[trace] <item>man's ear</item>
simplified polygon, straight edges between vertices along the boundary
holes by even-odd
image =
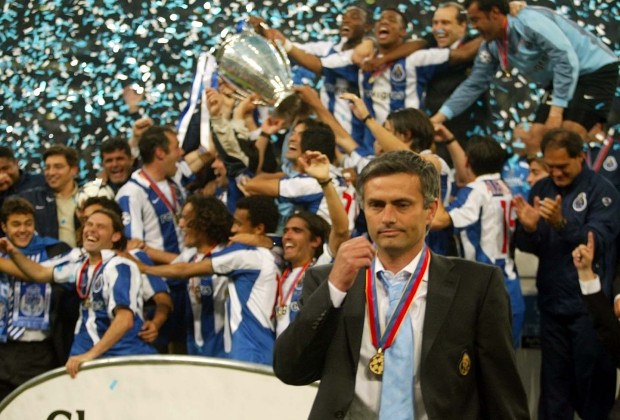
[[[439,204],[438,199],[435,199],[430,205],[427,210],[429,210],[428,214],[427,215],[426,220],[427,230],[431,223],[435,216],[436,215]]]
[[[259,223],[259,224],[253,227],[253,233],[259,235],[266,235],[265,229],[265,225],[263,223]]]
[[[319,236],[313,237],[315,238],[310,239],[310,245],[313,249],[317,249],[321,247],[323,245],[323,241],[321,237]]]
[[[120,241],[121,237],[122,237],[122,233],[120,232],[114,232],[111,239],[112,239],[112,243],[115,244],[119,241]]]
[[[489,13],[489,17],[495,20],[496,20],[499,18],[503,19],[505,15],[501,12],[497,6],[492,6]]]
[[[166,154],[165,150],[164,149],[160,147],[156,147],[154,153],[156,159],[163,159],[163,158]]]

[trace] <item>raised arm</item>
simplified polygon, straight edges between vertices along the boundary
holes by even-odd
[[[348,216],[340,197],[330,177],[329,167],[330,165],[328,158],[323,153],[312,151],[306,151],[303,156],[299,158],[299,162],[306,173],[316,179],[321,187],[328,207],[328,211],[332,224],[329,236],[328,244],[332,256],[336,254],[340,245],[350,237]]]
[[[421,40],[412,40],[405,42],[389,52],[379,57],[377,57],[364,61],[361,66],[362,70],[366,72],[371,72],[386,64],[408,56],[418,50],[425,48],[427,44],[426,40],[419,39]]]
[[[334,133],[337,145],[343,149],[348,154],[352,153],[358,146],[358,145],[348,132],[343,128],[333,115],[324,105],[321,101],[316,90],[308,86],[300,86],[295,88],[295,89],[299,94],[302,101],[310,106],[320,120],[329,126]]]
[[[459,48],[452,49],[450,52],[449,64],[453,65],[465,63],[473,60],[475,57],[482,43],[482,37],[477,37],[464,44]]]
[[[444,143],[450,155],[455,169],[457,186],[461,187],[473,181],[475,178],[467,168],[467,158],[465,152],[458,141],[451,132],[442,124],[434,124],[435,133],[434,140],[437,143]]]
[[[318,75],[322,73],[322,64],[320,58],[297,47],[280,32],[276,29],[270,29],[266,31],[266,37],[274,42],[277,41],[281,42],[284,49],[289,57],[295,60],[302,66]]]

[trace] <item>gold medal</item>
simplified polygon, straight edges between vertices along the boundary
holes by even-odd
[[[92,305],[91,304],[91,300],[92,299],[88,298],[84,300],[83,303],[84,308],[85,308],[89,309]]]
[[[464,351],[459,362],[459,372],[462,376],[466,376],[469,372],[471,367],[471,360],[467,352],[465,351]]]
[[[279,317],[282,317],[286,315],[287,313],[287,305],[278,307],[277,313]]]
[[[197,285],[193,286],[192,287],[192,291],[197,302],[201,302],[201,296],[200,287]]]
[[[374,356],[371,357],[369,364],[369,368],[371,372],[377,376],[382,376],[384,369],[384,354],[381,348],[379,348]]]

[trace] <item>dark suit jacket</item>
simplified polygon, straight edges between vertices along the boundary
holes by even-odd
[[[500,270],[495,267],[458,259],[447,258],[432,254],[429,277],[421,356],[420,379],[426,410],[430,419],[474,419],[478,418],[511,419],[529,418],[526,395],[516,368],[512,345],[509,302]],[[365,316],[364,271],[358,273],[356,280],[340,308],[334,308],[331,303],[327,279],[332,266],[320,266],[307,271],[303,285],[302,308],[297,318],[276,342],[274,357],[274,371],[283,382],[295,385],[304,385],[320,380],[319,390],[310,415],[311,419],[343,418],[354,398],[355,382]],[[471,359],[471,368],[466,376],[459,373],[459,364],[465,351]]]

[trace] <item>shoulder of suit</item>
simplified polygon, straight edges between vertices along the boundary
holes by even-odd
[[[322,265],[315,266],[308,268],[308,269],[306,273],[308,274],[321,275],[327,274],[332,271],[331,270],[333,266],[333,264],[326,264]]]
[[[453,270],[466,272],[470,270],[488,271],[490,272],[497,268],[497,267],[487,264],[482,263],[475,261],[468,260],[458,257],[449,257],[433,254],[433,258],[435,261],[435,263],[441,264],[448,268]]]

